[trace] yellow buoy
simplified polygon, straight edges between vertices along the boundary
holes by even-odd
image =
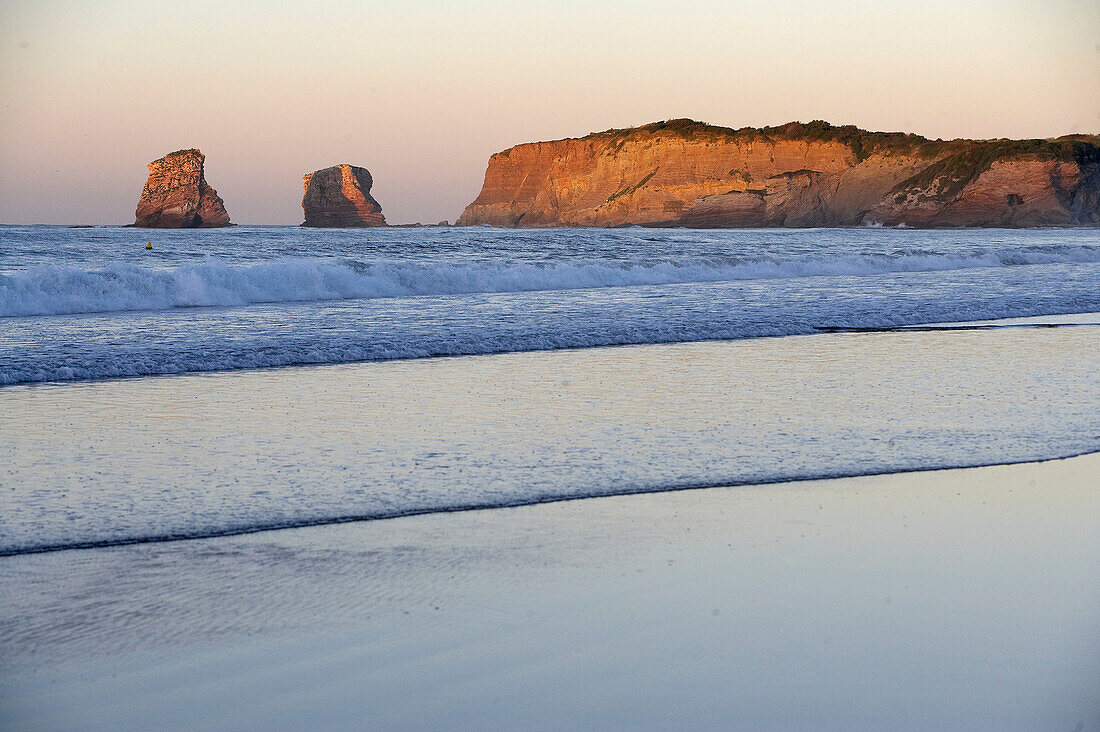
[[[147,242],[146,246],[146,250],[150,250],[152,249],[152,245],[151,242]]]
[[[370,241],[369,237],[365,237],[366,241],[368,242]]]

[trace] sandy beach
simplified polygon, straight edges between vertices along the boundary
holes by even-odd
[[[733,727],[757,729],[1096,729],[1099,705],[1100,635],[1094,611],[1100,596],[1100,495],[1095,491],[1100,456],[1043,463],[606,498],[261,533],[249,536],[10,557],[0,562],[5,598],[0,613],[5,729],[220,728],[565,728],[592,723],[615,728]]]

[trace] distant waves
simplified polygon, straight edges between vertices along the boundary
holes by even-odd
[[[0,385],[290,366],[607,346],[798,335],[833,329],[885,328],[925,324],[1100,311],[1100,264],[1054,264],[929,272],[897,272],[874,275],[806,277],[557,290],[357,299],[332,302],[277,303],[236,308],[208,308],[0,319]]]
[[[32,316],[206,307],[233,307],[253,304],[419,296],[540,291],[830,276],[866,276],[892,273],[964,270],[1061,263],[1100,263],[1100,246],[1034,248],[1006,247],[968,255],[925,253],[828,256],[823,254],[709,258],[683,257],[657,262],[612,262],[605,259],[575,259],[550,263],[513,262],[500,264],[440,262],[418,263],[285,257],[241,266],[215,258],[162,270],[123,262],[91,270],[57,264],[41,264],[7,275],[0,274],[0,317]]]

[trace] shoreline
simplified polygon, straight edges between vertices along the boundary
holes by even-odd
[[[1092,486],[1100,455],[1058,461],[816,481],[793,484],[638,495],[334,526],[66,555],[31,555],[0,561],[10,602],[0,612],[0,647],[8,658],[0,677],[8,728],[218,727],[222,729],[375,726],[391,728],[518,726],[548,730],[608,717],[641,729],[736,724],[756,729],[920,727],[924,728],[1093,729],[1097,696],[1087,681],[1100,669],[1094,611],[1100,554],[1100,500]]]
[[[1080,313],[1034,319],[863,332],[530,352],[181,375],[176,378],[51,384],[52,389],[0,390],[0,412],[15,426],[0,447],[8,489],[0,493],[0,532],[9,546],[86,541],[101,547],[0,556],[0,726],[12,729],[572,728],[611,719],[628,728],[803,728],[1084,729],[1100,702],[1087,680],[1100,674],[1095,608],[1100,604],[1100,451],[1096,451],[1095,335]],[[134,543],[155,532],[194,539]]]
[[[498,354],[474,358],[448,358],[328,365],[321,369],[273,369],[92,382],[0,391],[5,419],[21,426],[0,449],[11,489],[0,496],[0,551],[4,556],[178,541],[445,512],[450,513],[611,495],[676,491],[1061,459],[1097,451],[1089,370],[1096,343],[1087,327],[912,330]],[[74,443],[57,432],[58,423],[88,438]]]
[[[356,515],[304,521],[292,523],[245,527],[191,535],[168,535],[75,544],[35,547],[24,549],[0,549],[0,558],[75,551],[206,540],[347,524],[366,523],[432,515],[511,509],[550,504],[632,496],[700,491],[731,488],[773,487],[812,482],[916,474],[1060,462],[1100,454],[1100,448],[1047,458],[1013,460],[975,464],[946,465],[913,469],[812,475],[801,477],[751,482],[718,482],[669,487],[630,489],[619,492],[597,493],[581,493],[498,504],[475,504],[417,510],[379,515]]]

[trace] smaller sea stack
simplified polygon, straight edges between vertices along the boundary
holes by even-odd
[[[186,149],[174,152],[148,164],[149,175],[137,207],[135,226],[149,228],[180,228],[223,227],[231,225],[223,202],[214,188],[208,185],[204,177],[204,155],[198,149]]]
[[[373,181],[368,169],[347,164],[340,164],[303,175],[304,190],[303,205],[305,220],[302,226],[315,227],[374,227],[387,225],[380,205],[370,194]]]

